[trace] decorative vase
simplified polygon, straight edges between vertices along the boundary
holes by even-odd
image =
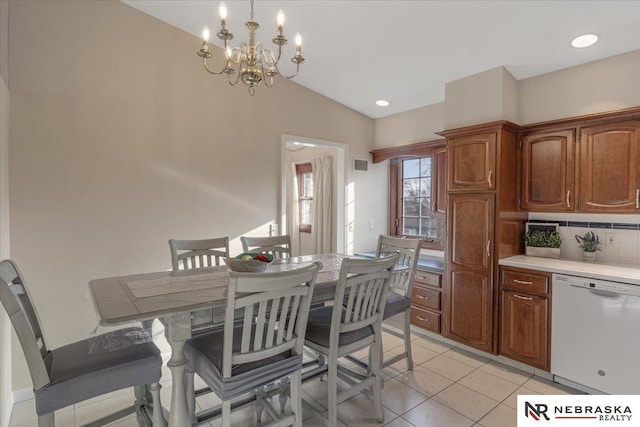
[[[596,257],[596,252],[591,252],[583,251],[583,260],[588,262],[592,262],[595,261]]]

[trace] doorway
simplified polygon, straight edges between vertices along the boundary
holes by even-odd
[[[288,215],[291,215],[291,207],[287,205],[287,190],[290,185],[287,179],[287,165],[291,158],[290,153],[297,151],[303,152],[305,149],[311,156],[315,152],[330,152],[334,158],[335,180],[335,203],[332,208],[335,223],[333,227],[334,233],[335,251],[341,253],[346,253],[346,231],[345,222],[347,205],[345,188],[347,175],[348,144],[283,134],[281,141],[281,194],[280,227],[285,235]]]

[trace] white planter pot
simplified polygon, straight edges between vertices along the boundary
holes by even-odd
[[[539,257],[552,258],[560,258],[560,248],[535,247],[530,247],[526,246],[526,255],[529,256]]]
[[[583,260],[589,262],[594,262],[596,259],[597,253],[595,252],[589,252],[583,251]]]

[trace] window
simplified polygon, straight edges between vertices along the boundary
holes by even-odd
[[[419,236],[424,239],[423,247],[440,250],[444,249],[444,242],[446,222],[446,154],[445,141],[440,140],[397,147],[384,148],[373,152],[374,161],[390,160],[390,186],[389,190],[390,212],[389,233],[393,235],[413,237]]]
[[[311,228],[313,220],[313,177],[310,163],[296,165],[296,172],[298,183],[298,194],[299,202],[298,206],[299,210],[299,232],[311,233]]]
[[[432,207],[432,160],[430,156],[410,159],[400,160],[401,178],[401,185],[402,193],[398,199],[399,205],[399,234],[409,236],[420,236],[429,241],[438,240],[438,220]]]

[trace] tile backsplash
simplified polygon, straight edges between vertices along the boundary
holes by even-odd
[[[582,253],[575,238],[576,234],[582,235],[588,231],[593,231],[603,243],[601,251],[597,253],[597,262],[615,264],[640,266],[640,215],[610,215],[588,214],[540,213],[529,213],[529,222],[552,222],[560,224],[559,230],[562,240],[560,258],[582,260]]]

